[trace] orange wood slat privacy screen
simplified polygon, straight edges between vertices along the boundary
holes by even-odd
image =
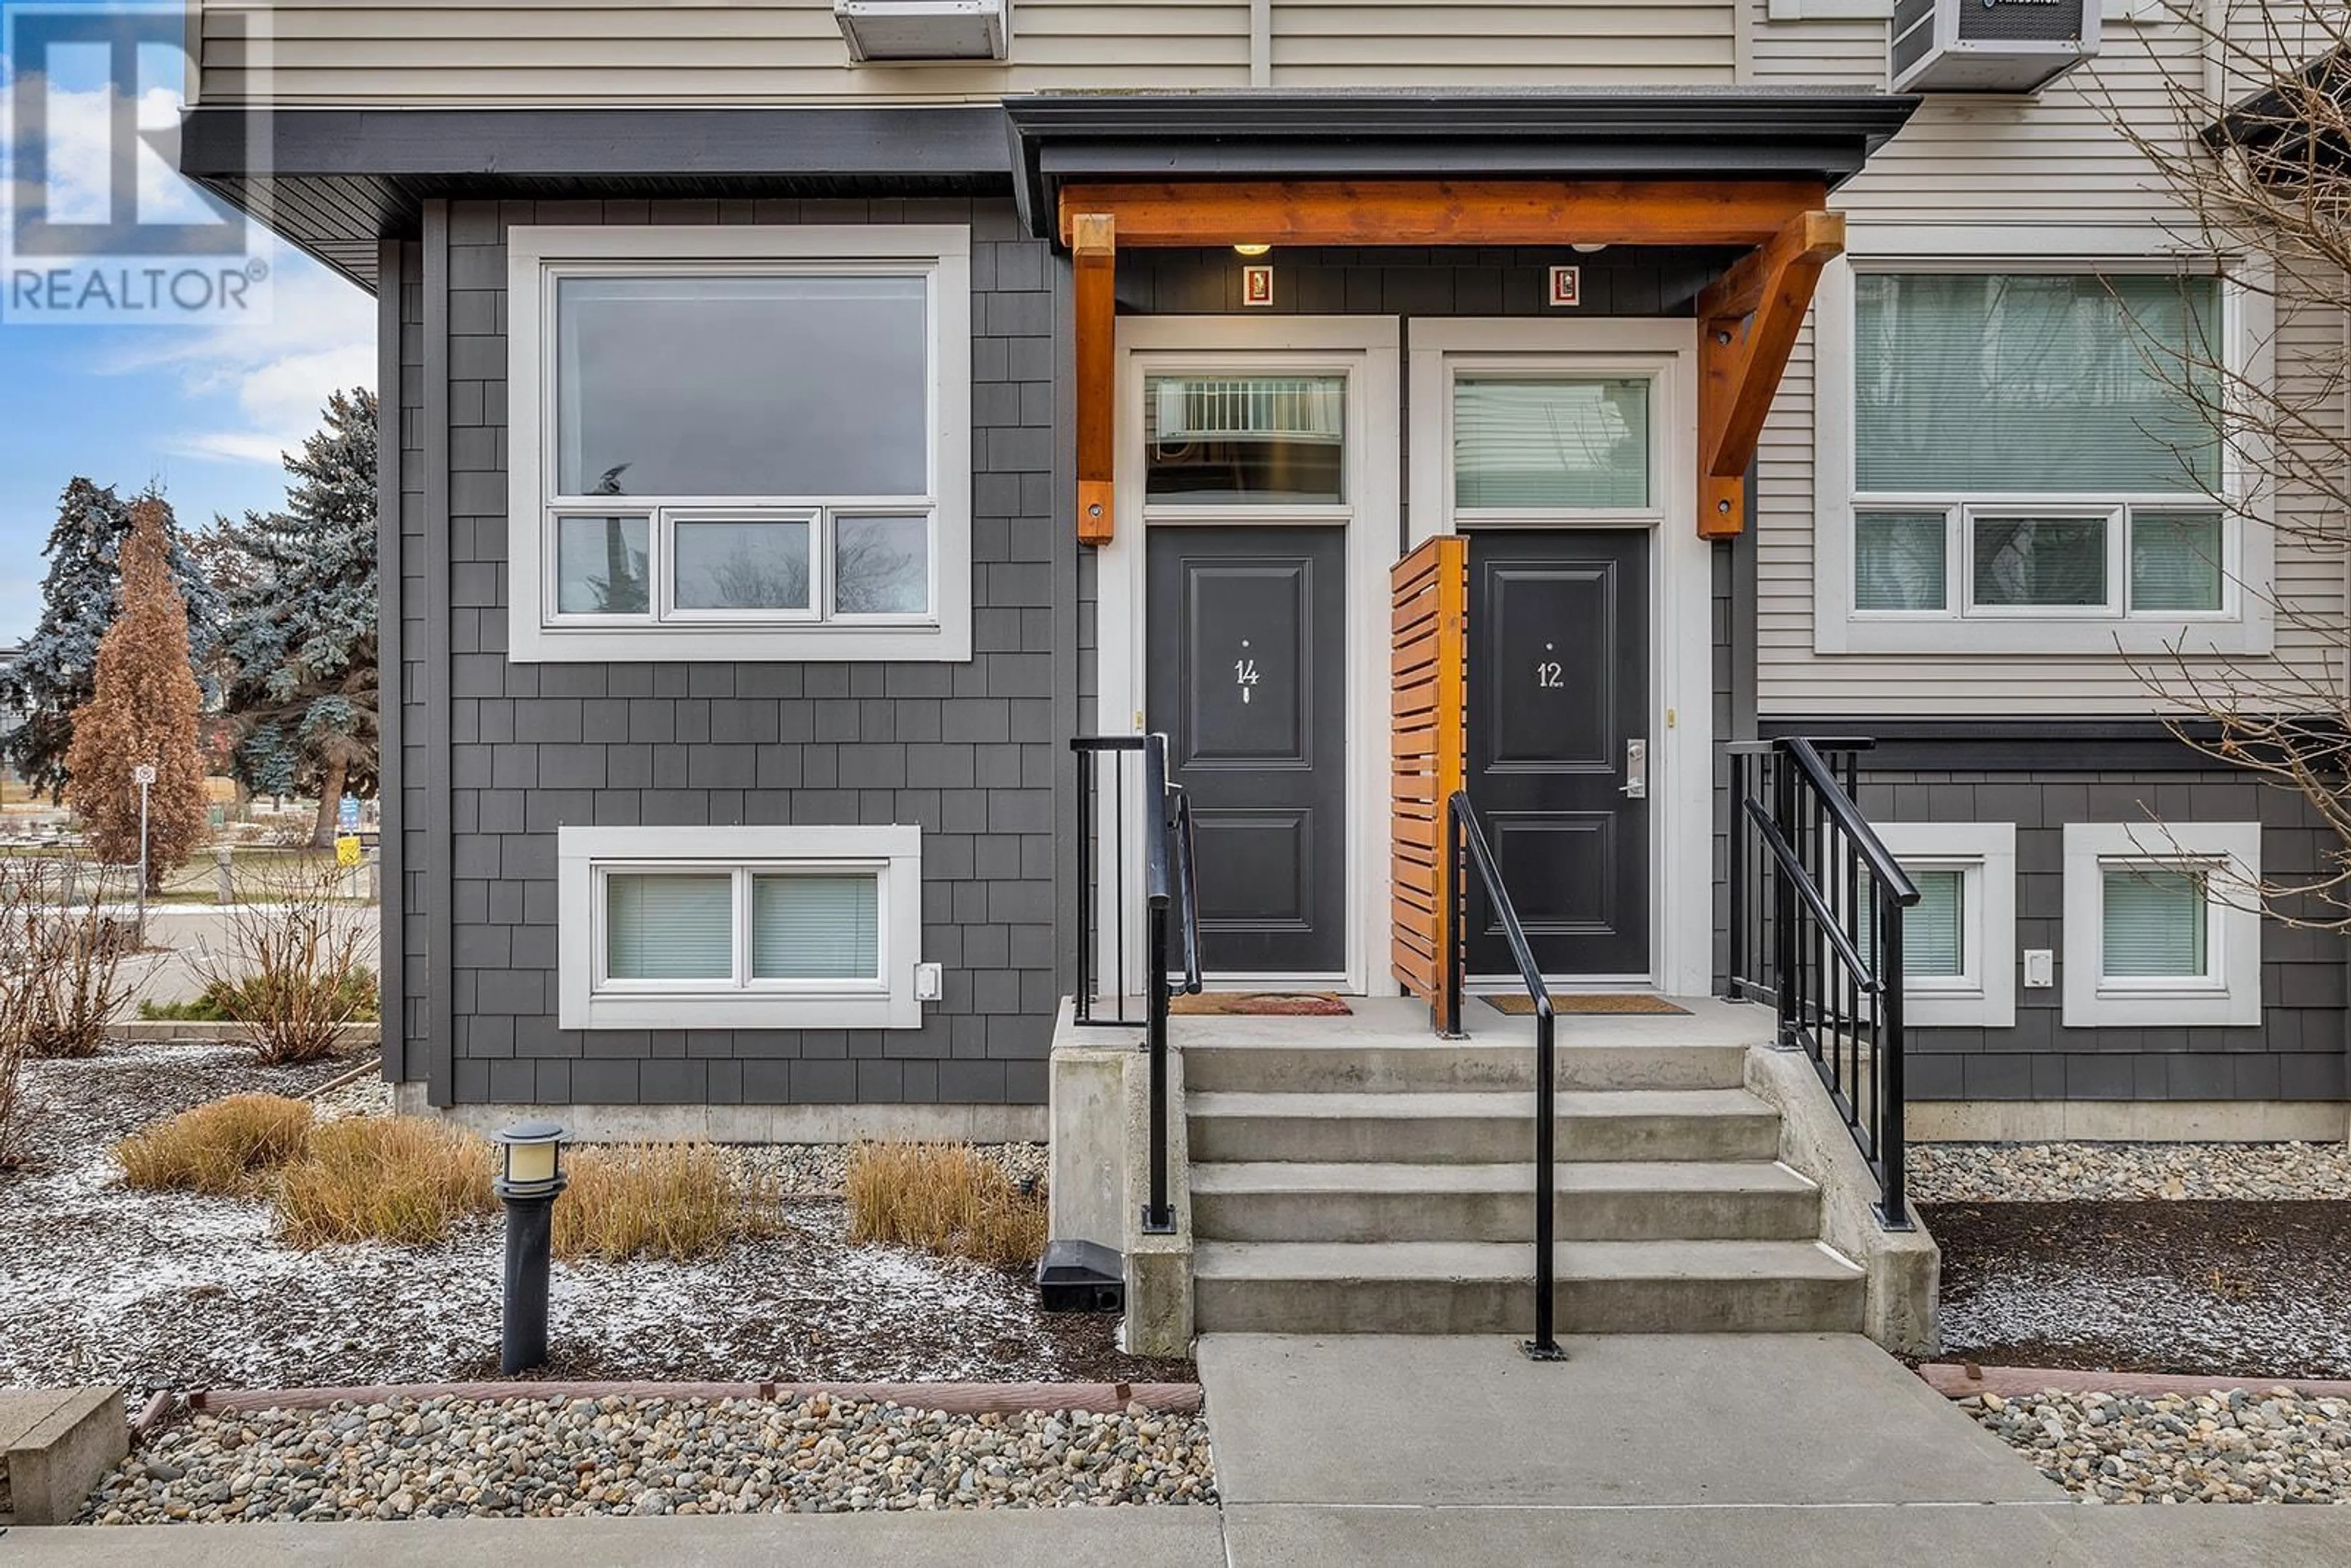
[[[1453,874],[1442,857],[1446,801],[1462,785],[1465,768],[1468,540],[1444,536],[1423,543],[1392,569],[1392,715],[1391,765],[1392,837],[1392,973],[1410,992],[1434,1003],[1444,977],[1443,916]]]

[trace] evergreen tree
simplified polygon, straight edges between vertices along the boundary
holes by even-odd
[[[239,727],[235,767],[241,780],[259,793],[317,792],[320,803],[313,841],[331,843],[338,801],[345,792],[372,792],[378,772],[376,397],[361,388],[329,398],[323,424],[286,464],[294,481],[285,513],[250,514],[232,533],[242,564],[229,591],[225,650],[235,671],[227,705]]]
[[[172,574],[170,510],[152,496],[131,506],[132,530],[120,545],[120,608],[96,649],[92,697],[71,714],[66,797],[84,823],[92,848],[104,862],[134,863],[141,853],[141,795],[132,769],[150,763],[158,770],[147,800],[148,893],[160,893],[165,870],[183,864],[203,836],[206,817],[203,768],[196,747],[202,695],[191,666],[187,605]]]
[[[0,678],[0,706],[12,706],[27,716],[5,740],[5,755],[29,787],[58,799],[67,780],[71,714],[92,696],[98,644],[116,614],[121,545],[131,530],[133,504],[123,501],[114,488],[76,476],[61,495],[57,521],[42,553],[48,559],[40,622],[16,665]],[[209,659],[217,636],[220,601],[181,541],[168,505],[152,490],[141,498],[160,507],[171,571],[185,604],[185,640],[198,664]]]

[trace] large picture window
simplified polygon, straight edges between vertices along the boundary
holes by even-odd
[[[2228,611],[2220,441],[2210,423],[2220,340],[2219,280],[2211,277],[2010,273],[1859,272],[1854,282],[1854,606],[1857,612],[1983,616],[2219,615]]]
[[[519,660],[712,657],[743,660],[961,659],[969,657],[968,237],[959,227],[516,228],[510,232],[514,410],[512,656]]]
[[[914,974],[920,934],[920,830],[910,826],[758,827],[565,828],[559,830],[560,1021],[565,1028],[763,1027],[870,1028],[920,1026]]]
[[[2267,302],[2257,280],[2236,287],[2214,269],[2181,271],[2178,263],[1966,267],[1920,259],[1839,263],[1823,280],[1818,331],[1816,652],[2136,653],[2185,647],[2225,653],[2268,652],[2273,633],[2262,594],[2273,565],[2262,497],[2248,495],[2220,413],[2231,378],[2268,376]]]

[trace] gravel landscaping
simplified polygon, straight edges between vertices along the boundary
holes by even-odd
[[[2008,1400],[1991,1394],[1961,1400],[1959,1406],[2072,1492],[2107,1502],[2341,1502],[2351,1500],[2351,1401],[2302,1398],[2284,1389],[2264,1393],[2239,1389],[2188,1396],[2048,1392]]]
[[[958,1416],[820,1396],[793,1404],[746,1400],[404,1401],[320,1410],[203,1416],[163,1432],[117,1467],[84,1509],[84,1523],[423,1519],[427,1517],[773,1512],[1211,1503],[1217,1500],[1204,1417],[1144,1412]]]
[[[31,1170],[0,1176],[0,1385],[120,1384],[135,1403],[149,1389],[343,1385],[468,1379],[495,1375],[501,1242],[496,1220],[470,1222],[435,1247],[362,1245],[299,1251],[272,1239],[268,1206],[256,1200],[125,1190],[108,1148],[115,1139],[157,1118],[237,1092],[303,1094],[350,1070],[350,1061],[265,1070],[235,1045],[115,1045],[90,1061],[33,1063],[27,1070]],[[784,1204],[785,1229],[701,1262],[584,1262],[555,1270],[551,1377],[816,1383],[944,1380],[1188,1382],[1190,1364],[1128,1357],[1114,1350],[1110,1315],[1040,1313],[1032,1281],[1020,1275],[901,1249],[849,1244],[840,1202],[809,1198]],[[796,1191],[838,1186],[832,1158],[780,1149],[752,1155],[765,1168],[801,1170]],[[381,1113],[382,1095],[364,1076],[322,1103],[339,1113]],[[996,1153],[1018,1170],[1026,1146]]]
[[[1907,1175],[1912,1197],[1923,1204],[2073,1201],[2107,1199],[2351,1199],[2351,1144],[2044,1143],[2041,1144],[1917,1144],[1910,1146]]]

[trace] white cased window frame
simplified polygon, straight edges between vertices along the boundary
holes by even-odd
[[[1949,977],[1909,976],[1905,978],[1904,1016],[1907,1026],[2011,1028],[2014,1024],[2018,956],[2015,937],[2016,824],[2010,822],[1896,822],[1874,823],[1882,842],[1907,872],[1957,871],[1961,873],[1961,920],[1962,973]]]
[[[914,825],[862,826],[564,827],[559,829],[559,1026],[567,1030],[720,1028],[785,1029],[916,1029],[923,1023],[916,987],[922,932],[921,829]],[[734,945],[738,956],[733,979],[702,981],[613,981],[605,977],[605,878],[615,873],[724,873],[736,877]],[[872,872],[877,878],[877,977],[873,980],[749,980],[741,956],[748,947],[747,881],[762,873],[806,873],[831,871]]]
[[[508,231],[509,560],[507,656],[515,663],[720,660],[726,662],[967,662],[972,656],[970,238],[966,225],[517,225]],[[918,277],[925,280],[930,351],[928,492],[922,496],[627,497],[566,496],[555,493],[556,284],[566,277],[686,278],[697,274],[731,278],[755,276]],[[643,615],[559,613],[553,538],[559,517],[647,515],[653,582],[663,585],[678,520],[809,521],[812,604],[805,611],[737,612],[677,611],[664,585]],[[931,518],[930,610],[921,614],[883,615],[828,612],[830,556],[838,518],[919,513]]]
[[[2261,917],[2258,896],[2261,870],[2261,828],[2258,822],[2068,823],[2064,830],[2064,935],[2063,1025],[2067,1028],[2132,1027],[2241,1027],[2259,1025],[2262,1016]],[[2179,980],[2105,975],[2104,873],[2126,866],[2196,871],[2207,876],[2207,976]]]
[[[1825,267],[1816,293],[1813,444],[1815,500],[1813,647],[1816,653],[2122,655],[2266,654],[2273,650],[2273,508],[2266,488],[2247,482],[2262,469],[2255,432],[2235,432],[2221,445],[2221,490],[2236,500],[2221,506],[2220,612],[2133,612],[2127,606],[2130,553],[2126,512],[2216,508],[2214,498],[2186,492],[2147,494],[1991,493],[1924,497],[1856,493],[1856,264],[1843,256]],[[1988,236],[1982,249],[1956,252],[1949,232],[1872,231],[1873,252],[1857,264],[1865,273],[2174,276],[2198,272],[2218,276],[2221,339],[2233,371],[2258,382],[2273,375],[2273,320],[2266,270],[2250,261],[2204,256],[2132,255],[2113,248],[2122,237],[2093,229],[2042,255],[2001,255],[2004,235]],[[1976,517],[2004,515],[2106,517],[2108,602],[2105,607],[1969,606]],[[1945,513],[1945,606],[1931,611],[1858,610],[1855,575],[1856,513]]]

